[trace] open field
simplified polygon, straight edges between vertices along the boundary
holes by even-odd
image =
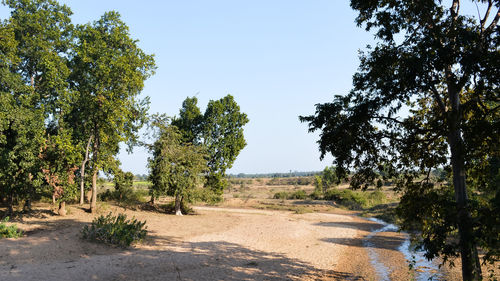
[[[99,214],[123,212],[140,220],[146,220],[149,234],[144,242],[127,249],[111,247],[82,240],[80,231],[84,225],[90,223],[95,216],[75,204],[68,207],[69,214],[63,218],[52,214],[50,205],[39,203],[31,215],[19,216],[13,220],[26,234],[20,239],[0,239],[0,280],[381,280],[381,275],[371,260],[373,254],[379,258],[390,280],[408,280],[418,275],[418,270],[409,270],[407,258],[397,249],[406,240],[406,234],[390,230],[372,233],[382,226],[359,216],[360,212],[355,212],[328,201],[271,199],[273,194],[280,191],[293,192],[297,187],[284,185],[268,186],[265,180],[231,188],[225,195],[225,201],[217,207],[202,204],[194,206],[195,214],[180,217],[151,211],[125,209],[112,203],[100,203]],[[455,269],[450,272],[444,270],[440,279],[460,280],[458,273]],[[305,185],[299,188],[312,193],[312,186]],[[388,196],[393,193],[389,190],[385,190]]]

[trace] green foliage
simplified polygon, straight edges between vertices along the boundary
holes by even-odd
[[[373,207],[387,202],[387,197],[382,191],[364,192],[356,191],[348,189],[339,190],[335,189],[329,189],[324,195],[324,200],[329,200],[334,201],[342,205],[351,209],[359,210]]]
[[[323,193],[320,191],[315,189],[309,196],[311,199],[316,200],[322,200],[323,198]]]
[[[206,177],[205,185],[215,191],[221,194],[227,183],[225,176],[226,170],[230,168],[240,152],[246,145],[243,133],[243,126],[249,121],[246,114],[240,112],[240,108],[231,95],[229,95],[219,100],[209,102],[203,118],[203,123],[201,135],[209,157],[208,164],[208,173]]]
[[[101,201],[115,201],[121,206],[133,207],[138,205],[147,201],[146,197],[150,195],[149,190],[128,188],[121,191],[109,189],[103,192],[98,194],[98,199]]]
[[[132,193],[133,193],[133,181],[134,177],[133,173],[129,172],[124,172],[120,169],[117,169],[114,173],[113,184],[114,182],[115,191],[118,195],[118,199],[122,199],[123,197]]]
[[[83,228],[81,232],[83,238],[92,241],[124,247],[129,247],[132,243],[141,241],[146,237],[147,231],[145,226],[146,222],[141,222],[134,218],[127,220],[127,216],[124,214],[118,214],[117,216],[113,216],[111,212],[106,216],[102,215],[94,219],[90,226],[86,225]]]
[[[71,9],[52,0],[6,0],[2,2],[11,9],[11,16],[0,24],[0,164],[0,196],[7,197],[12,209],[12,198],[27,199],[34,198],[36,194],[50,192],[61,201],[73,199],[76,195],[77,186],[74,181],[78,165],[83,160],[88,142],[92,152],[92,160],[90,164],[94,171],[108,167],[118,152],[120,142],[127,141],[130,148],[137,140],[137,133],[146,118],[147,100],[137,100],[145,79],[151,75],[154,69],[153,57],[145,54],[137,47],[137,41],[130,38],[128,28],[115,12],[106,13],[100,20],[90,24],[75,26],[71,23]]]
[[[276,199],[288,199],[288,192],[284,191],[280,191],[282,192],[278,192],[273,195],[273,198]]]
[[[0,238],[17,238],[22,237],[23,233],[23,232],[16,227],[18,226],[14,224],[9,226],[6,225],[6,221],[7,223],[9,219],[9,217],[7,217],[2,221],[0,223]]]
[[[275,193],[273,197],[275,199],[288,199],[292,200],[296,199],[299,200],[303,200],[307,198],[307,195],[305,191],[303,190],[298,190],[292,193],[289,193],[285,191]]]
[[[192,192],[201,182],[202,173],[206,170],[206,156],[203,147],[198,146],[183,142],[182,136],[178,129],[174,125],[163,124],[160,130],[160,135],[151,148],[152,156],[149,160],[150,178],[152,185],[150,188],[151,195],[157,198],[162,195],[174,196],[177,202],[181,202],[185,199],[189,200]]]
[[[203,116],[197,104],[198,101],[196,97],[191,98],[187,97],[183,102],[182,107],[179,113],[179,118],[174,118],[172,121],[172,125],[176,126],[181,132],[183,137],[183,142],[195,144],[200,144],[200,135],[203,123]]]
[[[500,58],[498,54],[498,12],[500,5],[497,1],[488,1],[489,8],[483,6],[483,18],[463,14],[459,1],[375,1],[351,0],[351,7],[358,12],[357,24],[373,31],[378,41],[375,47],[367,46],[367,52],[361,53],[359,70],[353,77],[353,88],[347,95],[336,95],[331,103],[318,104],[314,116],[300,117],[301,121],[309,123],[310,131],[321,130],[321,138],[318,142],[322,157],[327,153],[332,153],[338,176],[345,177],[354,169],[350,183],[353,188],[366,188],[374,183],[382,170],[385,178],[394,178],[399,190],[403,192],[403,201],[399,208],[404,220],[403,228],[418,225],[421,235],[419,240],[429,257],[441,256],[445,258],[460,255],[462,260],[462,273],[465,280],[481,279],[477,248],[478,244],[488,254],[489,261],[498,260],[498,253],[491,249],[498,248],[498,229],[482,233],[475,230],[480,228],[478,221],[497,221],[497,202],[487,200],[488,160],[500,156],[499,127],[500,114],[499,91]],[[430,171],[442,168],[451,172],[453,188],[432,178]],[[491,12],[496,17],[488,23],[487,19]],[[416,213],[425,208],[421,215]]]
[[[223,198],[217,193],[210,189],[204,188],[196,188],[192,190],[190,195],[188,199],[189,202],[205,202],[211,205],[214,205],[218,203],[222,202]]]
[[[92,173],[96,178],[98,170],[108,170],[115,165],[115,157],[119,150],[120,142],[127,142],[129,152],[138,141],[138,130],[147,122],[148,97],[142,100],[137,99],[144,86],[144,81],[153,74],[155,67],[153,56],[145,54],[137,45],[137,40],[130,37],[129,28],[121,19],[117,12],[107,12],[98,20],[92,23],[77,26],[75,30],[76,44],[72,49],[70,65],[71,73],[70,77],[71,89],[75,94],[72,100],[72,110],[68,115],[67,122],[72,124],[75,131],[75,138],[80,142],[83,155],[89,139],[91,156],[90,165]],[[91,202],[91,210],[95,209],[95,202]],[[97,187],[93,183],[93,191]]]

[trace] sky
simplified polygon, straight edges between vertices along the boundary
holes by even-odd
[[[243,128],[247,145],[241,152],[228,173],[265,173],[299,171],[317,171],[332,163],[332,157],[327,157],[320,162],[317,142],[319,135],[308,133],[307,124],[299,122],[298,115],[313,115],[317,103],[330,102],[335,94],[345,94],[351,89],[352,77],[359,65],[358,52],[373,41],[373,35],[358,27],[354,22],[356,15],[346,1],[317,0],[313,1],[269,0],[236,1],[232,0],[135,1],[129,0],[67,0],[58,2],[68,5],[74,13],[72,19],[75,24],[81,24],[97,20],[104,12],[112,10],[119,12],[124,22],[129,26],[131,37],[138,40],[139,47],[149,54],[154,54],[157,67],[156,74],[145,82],[141,97],[150,96],[150,113],[165,113],[170,116],[176,115],[184,99],[189,96],[196,96],[203,113],[209,100],[219,99],[228,94],[233,95],[241,110],[248,115],[250,122]],[[147,163],[148,154],[144,149],[136,148],[132,154],[127,154],[123,148],[119,156],[123,170],[139,174],[148,174]],[[0,6],[0,18],[8,18],[8,8]]]

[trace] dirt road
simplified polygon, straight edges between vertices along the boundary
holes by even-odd
[[[375,228],[376,224],[350,215],[313,213],[303,214],[294,214],[290,212],[200,207],[196,208],[198,214],[180,217],[143,211],[127,211],[128,215],[146,221],[150,236],[145,242],[125,250],[79,240],[79,232],[83,225],[90,222],[93,217],[77,207],[72,207],[71,214],[63,218],[40,212],[38,216],[27,218],[17,224],[27,231],[27,235],[19,239],[0,239],[0,280],[221,280],[376,280],[380,278],[371,265],[362,238]],[[386,238],[381,240],[377,250],[388,262],[392,280],[408,280],[405,258],[392,247],[399,242],[397,234],[389,233]],[[122,212],[124,210],[112,208],[108,211]]]

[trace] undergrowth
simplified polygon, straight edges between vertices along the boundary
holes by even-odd
[[[1,221],[0,226],[0,238],[18,238],[22,236],[23,234],[23,232],[22,231],[18,229],[17,225],[14,224],[9,226],[5,223],[9,221],[9,217],[6,217],[5,219]]]
[[[124,214],[119,214],[114,217],[111,212],[106,216],[102,215],[94,219],[90,226],[86,225],[83,228],[81,232],[83,238],[92,241],[124,247],[129,247],[132,243],[141,241],[146,237],[147,231],[145,226],[146,222],[141,222],[134,218],[127,220],[127,216]]]

